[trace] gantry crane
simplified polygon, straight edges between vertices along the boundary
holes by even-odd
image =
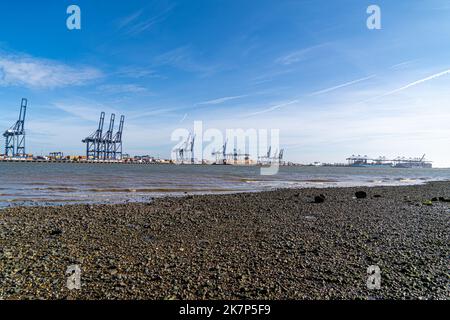
[[[281,149],[278,156],[278,160],[280,165],[284,165],[283,159],[284,157],[284,149]]]
[[[3,136],[5,137],[5,156],[8,157],[26,158],[25,141],[25,120],[28,102],[28,100],[23,97],[21,104],[20,112],[18,121],[11,128],[4,132]]]
[[[191,164],[195,164],[195,156],[194,152],[195,142],[196,137],[197,136],[193,135],[189,144],[190,150],[189,150],[191,157]]]
[[[105,112],[101,112],[98,128],[95,132],[81,142],[86,143],[86,154],[87,160],[122,160],[123,154],[122,146],[123,147],[122,139],[125,117],[121,115],[120,123],[118,131],[114,134],[115,114],[111,114],[111,116],[108,130],[104,135],[103,132],[105,117]]]
[[[278,153],[278,148],[276,152],[275,152],[273,157],[271,158],[269,158],[275,162],[275,163],[282,164],[283,162],[284,153],[284,149],[281,149]]]
[[[212,155],[216,157],[216,164],[220,164],[220,157],[222,158],[222,163],[223,165],[227,164],[227,147],[228,141],[227,139],[222,147],[222,151],[213,152]]]
[[[179,163],[184,164],[186,160],[186,162],[190,161],[191,164],[195,164],[195,158],[194,149],[196,136],[190,133],[187,139],[186,139],[181,147],[173,150],[175,154],[176,158],[176,162]]]
[[[272,149],[271,145],[268,149],[268,151],[266,155],[264,156],[259,157],[260,164],[264,165],[265,164],[271,164],[271,157]]]
[[[101,156],[103,130],[105,117],[105,112],[101,112],[98,128],[95,132],[86,138],[81,142],[86,143],[86,154],[87,160],[98,160],[102,157]]]
[[[115,116],[114,112],[111,116],[108,130],[102,138],[102,142],[101,157],[104,160],[112,160],[113,158],[114,149],[113,142],[113,136],[115,117]]]
[[[122,138],[125,116],[122,115],[120,121],[119,128],[113,139],[113,148],[114,152],[113,157],[116,160],[122,160],[123,155],[122,144]]]

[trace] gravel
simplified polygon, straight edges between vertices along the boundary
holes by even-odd
[[[131,203],[116,205],[73,205],[54,207],[14,207],[0,211],[0,299],[370,299],[448,299],[450,295],[449,281],[450,241],[450,203],[443,201],[428,203],[433,198],[450,199],[450,182],[435,182],[420,186],[283,190],[245,194],[190,196],[183,198],[164,198],[145,203]],[[81,270],[81,290],[67,289],[67,267],[78,265]],[[381,290],[367,289],[368,266],[379,265],[381,272]],[[367,199],[355,199],[355,192],[366,192]],[[314,200],[322,194],[326,200],[320,203]]]

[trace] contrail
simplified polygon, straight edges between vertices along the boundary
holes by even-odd
[[[352,85],[360,82],[374,78],[377,75],[373,75],[366,77],[352,81],[339,85],[326,89],[314,92],[310,95],[313,96],[318,95],[326,93],[337,90],[338,89]]]
[[[413,60],[408,60],[394,65],[389,68],[390,69],[396,69],[410,64],[417,61],[417,59]]]
[[[445,75],[450,74],[450,69],[449,68],[448,70],[435,74],[423,79],[413,82],[402,87],[391,91],[381,95],[370,98],[367,99],[359,102],[360,103],[365,103],[381,98],[397,93],[415,86],[420,84],[434,79]]]
[[[382,97],[394,94],[412,87],[420,84],[434,79],[445,75],[450,74],[450,69],[447,70],[436,74],[435,74],[423,79],[413,82],[395,90],[389,92],[379,97]]]
[[[276,110],[280,108],[294,104],[299,102],[299,100],[293,100],[291,101],[273,106],[267,109],[265,109],[261,111],[256,112],[248,114],[246,115],[249,116],[253,116],[262,114]]]
[[[220,98],[212,100],[201,102],[197,104],[199,105],[214,105],[223,103],[228,101],[243,98],[248,96],[246,95],[241,95],[239,96],[232,96]]]

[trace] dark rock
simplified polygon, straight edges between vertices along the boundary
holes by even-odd
[[[435,197],[431,199],[432,202],[436,202],[441,200],[436,197]]]
[[[51,236],[58,236],[62,234],[63,232],[63,231],[59,229],[54,229],[56,230],[52,230],[50,233]]]
[[[382,198],[382,196],[378,194],[373,196],[375,197],[373,198]]]
[[[321,195],[315,197],[314,202],[317,203],[324,203],[326,198],[325,195],[321,194]]]
[[[367,198],[367,193],[363,191],[359,191],[355,193],[356,198],[359,199],[363,199]]]

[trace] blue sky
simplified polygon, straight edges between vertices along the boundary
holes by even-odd
[[[386,155],[390,157],[427,155],[438,166],[450,166],[450,0],[369,1],[357,0],[274,1],[258,0],[148,1],[64,0],[40,2],[39,1],[0,2],[0,128],[8,129],[16,119],[21,97],[27,97],[30,102],[28,117],[28,151],[38,155],[60,150],[68,154],[84,154],[81,139],[95,130],[100,111],[126,115],[125,150],[132,154],[150,154],[168,157],[174,144],[169,137],[176,128],[192,128],[194,120],[203,120],[205,128],[231,129],[235,128],[280,129],[281,142],[288,160],[307,163],[315,161],[343,162],[350,154]],[[81,7],[83,29],[70,32],[66,27],[66,9],[72,3]],[[382,30],[367,30],[367,7],[372,4],[380,5],[382,15]]]

